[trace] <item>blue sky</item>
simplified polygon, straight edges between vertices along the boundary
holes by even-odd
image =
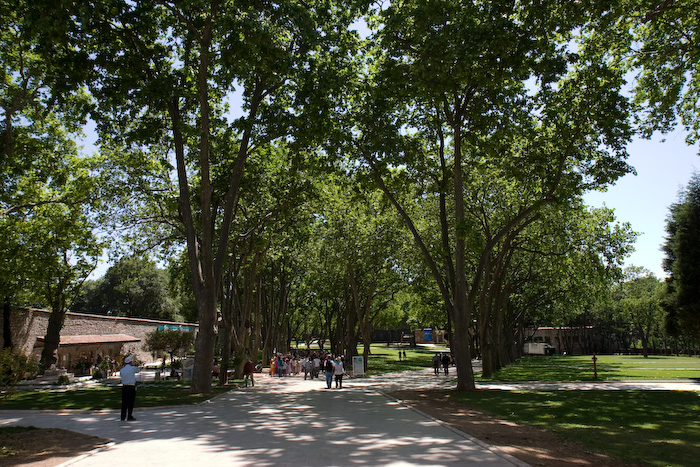
[[[651,140],[635,139],[628,148],[630,156],[628,162],[636,169],[637,175],[629,174],[621,179],[605,193],[590,193],[585,198],[587,204],[594,206],[604,205],[615,210],[616,218],[622,222],[630,222],[632,228],[640,234],[635,245],[635,251],[624,264],[644,267],[660,278],[666,276],[661,266],[663,255],[660,249],[665,237],[665,224],[669,206],[677,201],[679,191],[685,188],[694,170],[700,169],[700,159],[698,155],[698,146],[691,147],[685,144],[686,133],[679,129],[667,135],[656,135]]]

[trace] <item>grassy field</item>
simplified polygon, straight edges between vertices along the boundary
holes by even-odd
[[[481,391],[453,396],[468,406],[487,412],[499,418],[525,425],[535,426],[556,432],[562,437],[582,443],[588,449],[605,452],[618,459],[642,465],[659,466],[686,466],[697,465],[700,454],[700,396],[697,392],[653,391],[602,391]]]
[[[0,405],[0,410],[20,409],[25,410],[47,410],[70,409],[91,410],[118,409],[121,405],[121,388],[116,386],[98,386],[90,388],[62,390],[18,392],[7,397]],[[140,385],[137,390],[137,407],[146,407],[197,404],[233,388],[230,386],[224,387],[212,386],[212,393],[208,395],[196,394],[191,394],[189,387],[173,382],[160,382]]]
[[[463,403],[503,419],[526,425],[531,425],[553,431],[565,438],[577,441],[592,450],[603,451],[623,461],[652,466],[684,466],[697,465],[700,454],[700,393],[673,391],[607,391],[603,390],[583,391],[481,391],[453,396]],[[597,357],[598,381],[648,380],[686,380],[700,378],[700,359],[693,357],[654,356],[647,358],[640,356],[604,355]],[[506,382],[539,381],[594,381],[592,356],[528,356],[496,373],[492,378],[478,380]]]
[[[373,345],[371,348],[371,353],[368,359],[368,374],[379,374],[409,370],[415,370],[427,368],[432,366],[431,358],[436,351],[424,349],[412,349],[408,347],[401,347],[400,350],[406,352],[406,360],[399,361],[397,347],[394,345],[390,347],[383,345]],[[361,355],[362,349],[362,345],[358,350]]]
[[[693,357],[653,356],[646,358],[639,356],[611,355],[601,355],[597,357],[598,380],[684,380],[700,378],[700,358]],[[492,378],[479,380],[486,381],[594,381],[594,372],[592,356],[528,356],[521,358],[518,362],[499,371]]]

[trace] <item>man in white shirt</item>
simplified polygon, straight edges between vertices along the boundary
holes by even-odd
[[[311,380],[315,377],[318,378],[320,370],[321,370],[321,362],[320,358],[316,355],[314,353],[313,364]]]
[[[136,391],[136,373],[140,373],[140,369],[132,365],[132,357],[126,357],[124,360],[124,365],[120,371],[120,374],[122,382],[122,393],[121,416],[122,421],[127,420],[131,421],[136,419],[132,415],[135,403]]]

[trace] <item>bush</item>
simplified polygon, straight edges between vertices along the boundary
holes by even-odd
[[[3,349],[0,353],[0,389],[4,394],[3,398],[10,393],[20,380],[27,378],[34,378],[38,370],[38,366],[34,360],[20,352],[13,351],[12,349]]]
[[[90,369],[92,365],[90,361],[85,357],[81,357],[73,366],[72,368],[75,374],[79,376],[83,376],[89,374]]]
[[[58,385],[66,385],[70,384],[70,378],[66,375],[60,375],[58,378],[58,382],[57,380]]]

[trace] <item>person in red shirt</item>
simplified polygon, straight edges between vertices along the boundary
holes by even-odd
[[[250,379],[252,385],[254,388],[254,367],[253,362],[249,359],[248,358],[244,366],[243,372],[244,376],[245,384],[246,388],[248,385],[248,380]]]

